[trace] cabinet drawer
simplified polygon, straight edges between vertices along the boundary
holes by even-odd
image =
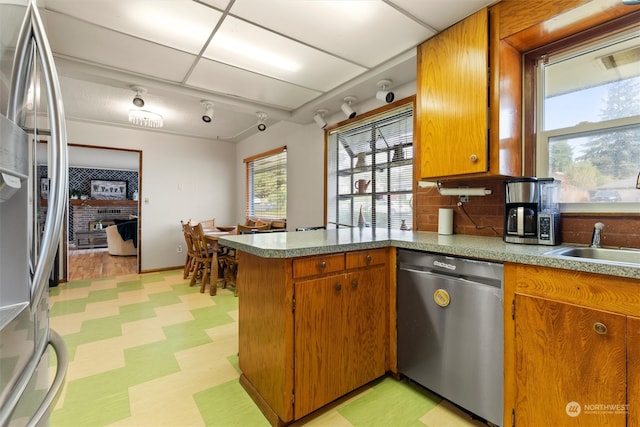
[[[298,278],[315,275],[343,271],[345,267],[345,260],[344,253],[343,253],[317,256],[311,258],[297,259],[293,259],[293,277]]]
[[[384,249],[376,249],[372,250],[366,250],[350,252],[346,253],[346,268],[348,269],[371,266],[372,265],[385,264],[387,259],[386,250]]]

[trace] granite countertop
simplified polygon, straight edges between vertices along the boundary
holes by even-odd
[[[504,242],[501,237],[487,237],[464,235],[440,235],[434,232],[420,232],[380,229],[343,228],[330,230],[318,230],[294,232],[260,233],[243,235],[221,236],[219,240],[221,244],[265,258],[288,258],[329,253],[386,247],[390,246],[399,248],[419,250],[486,260],[517,263],[550,267],[640,279],[640,258],[637,266],[622,264],[599,262],[576,258],[546,254],[550,251],[567,245],[554,246],[536,245],[523,245]]]

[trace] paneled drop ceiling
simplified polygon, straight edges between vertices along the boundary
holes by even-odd
[[[44,0],[42,13],[58,68],[66,113],[69,118],[94,122],[129,126],[128,115],[135,92],[131,86],[144,86],[145,108],[161,114],[164,120],[163,132],[236,142],[257,132],[258,111],[267,113],[267,125],[283,120],[312,124],[315,111],[326,108],[330,116],[338,111],[345,96],[356,96],[359,102],[375,97],[378,80],[391,79],[396,87],[416,80],[416,45],[495,0]],[[211,123],[202,122],[202,100],[214,102],[214,116]]]

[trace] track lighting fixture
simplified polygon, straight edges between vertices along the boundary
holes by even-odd
[[[351,107],[352,103],[356,101],[357,99],[358,98],[352,96],[348,96],[344,98],[344,102],[341,106],[341,109],[348,118],[348,119],[352,119],[356,116],[356,112]]]
[[[324,129],[327,125],[327,123],[324,117],[328,112],[328,110],[324,109],[319,109],[313,117],[318,126],[322,129]]]
[[[378,82],[377,81],[377,85],[379,89],[376,94],[376,98],[381,101],[386,101],[384,102],[390,103],[394,101],[395,96],[393,92],[386,90],[392,84],[391,80],[386,79]]]
[[[209,123],[212,121],[214,112],[213,108],[214,104],[210,101],[203,100],[202,99],[201,104],[205,109],[205,111],[202,117],[202,119],[205,123]]]
[[[137,92],[132,101],[133,105],[139,108],[144,107],[145,103],[141,96],[142,95],[146,93],[146,89],[140,86],[133,86],[130,88]]]
[[[265,122],[267,118],[267,113],[263,112],[256,112],[259,121],[257,127],[259,131],[265,131],[266,129],[266,124]]]

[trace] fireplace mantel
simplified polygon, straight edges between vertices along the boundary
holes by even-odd
[[[71,206],[92,206],[96,207],[99,206],[137,206],[139,201],[133,200],[101,200],[89,199],[85,200],[77,199],[70,199],[69,201]]]

